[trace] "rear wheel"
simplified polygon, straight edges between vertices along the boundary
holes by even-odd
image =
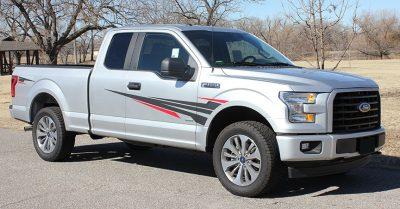
[[[38,154],[43,160],[50,161],[61,161],[67,158],[70,154],[74,146],[75,140],[75,134],[66,131],[64,122],[61,111],[59,107],[48,107],[40,110],[36,115],[33,124],[32,137],[33,135],[33,142],[35,149]]]
[[[222,184],[227,190],[236,195],[248,197],[255,197],[274,190],[279,183],[286,177],[283,164],[280,160],[278,148],[276,141],[275,134],[269,127],[261,123],[253,121],[240,121],[232,124],[226,127],[219,135],[215,143],[213,151],[213,159],[214,169],[217,176]]]

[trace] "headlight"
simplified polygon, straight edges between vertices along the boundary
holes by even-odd
[[[315,121],[315,114],[311,113],[306,113],[305,114],[303,105],[306,104],[315,104],[317,95],[316,93],[305,93],[285,92],[280,92],[279,98],[287,105],[289,112],[289,121],[293,123],[314,123]]]

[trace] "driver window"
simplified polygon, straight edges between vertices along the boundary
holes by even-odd
[[[161,69],[161,62],[166,58],[181,58],[188,66],[194,67],[194,61],[187,52],[173,36],[168,34],[154,33],[148,33],[145,37],[143,43],[139,59],[138,66],[139,70],[147,71],[151,71],[159,73]]]

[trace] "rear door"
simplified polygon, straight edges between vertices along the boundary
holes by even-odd
[[[105,37],[104,43],[110,42],[105,51],[99,54],[98,60],[105,60],[102,62],[96,63],[95,69],[92,73],[90,81],[90,110],[91,114],[90,118],[92,127],[92,131],[94,134],[124,138],[125,136],[125,106],[126,98],[114,92],[121,92],[126,93],[126,86],[125,84],[128,70],[130,70],[130,63],[137,34],[130,32],[118,32]]]
[[[133,58],[133,70],[128,72],[125,82],[127,87],[126,114],[126,136],[128,139],[152,143],[182,147],[187,148],[195,148],[195,138],[196,124],[203,120],[198,117],[196,109],[197,95],[197,86],[196,73],[190,81],[181,81],[171,77],[164,77],[160,75],[160,68],[162,60],[166,58],[182,58],[187,65],[196,69],[197,73],[199,67],[198,62],[178,35],[173,33],[158,33],[141,33],[138,37],[137,46]]]

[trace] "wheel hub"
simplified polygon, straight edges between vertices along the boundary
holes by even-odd
[[[254,182],[257,178],[260,172],[261,164],[261,156],[258,148],[254,141],[250,137],[243,135],[234,135],[227,140],[223,146],[221,154],[221,164],[224,172],[226,176],[230,181],[239,186],[245,186],[249,185]]]
[[[246,160],[246,158],[242,156],[239,158],[239,160],[241,164],[245,164]]]
[[[45,153],[51,153],[55,148],[57,140],[57,132],[55,123],[51,118],[47,116],[43,116],[38,122],[36,129],[36,138],[39,149]]]

